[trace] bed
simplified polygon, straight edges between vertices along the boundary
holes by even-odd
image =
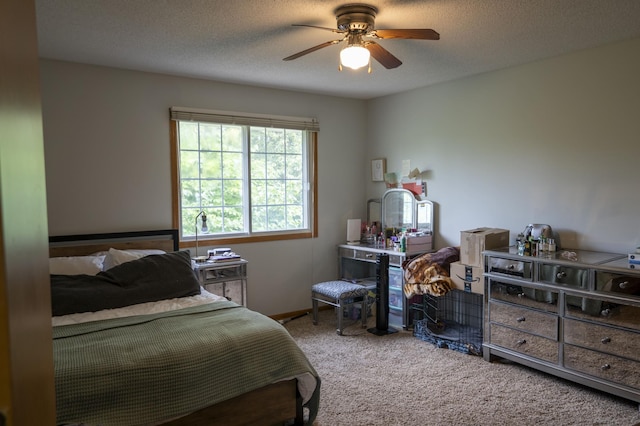
[[[57,425],[172,425],[217,425],[312,424],[318,411],[320,379],[304,354],[281,324],[274,320],[204,290],[195,277],[188,252],[178,251],[177,230],[159,230],[50,237],[50,260]]]

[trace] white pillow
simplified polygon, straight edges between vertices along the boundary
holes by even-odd
[[[139,249],[121,250],[113,248],[110,248],[105,257],[102,270],[105,271],[113,267],[129,261],[135,260],[152,254],[165,254],[165,251],[157,249]]]
[[[50,274],[63,275],[78,275],[82,274],[91,275],[95,275],[102,270],[105,257],[104,255],[97,255],[93,256],[83,256],[61,257],[50,258],[49,261]]]

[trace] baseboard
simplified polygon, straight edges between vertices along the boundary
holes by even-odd
[[[300,317],[311,313],[312,309],[310,308],[305,310],[300,310],[281,314],[269,315],[269,317],[275,320],[282,321],[286,320]],[[319,310],[333,309],[333,307],[328,305],[322,305],[324,306],[319,306]]]

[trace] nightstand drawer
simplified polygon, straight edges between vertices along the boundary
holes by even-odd
[[[235,266],[226,268],[208,269],[202,269],[198,271],[201,278],[201,283],[204,285],[217,282],[224,281],[230,281],[243,278],[245,274],[244,269],[244,265]]]
[[[564,324],[564,342],[600,351],[633,359],[640,361],[640,333],[636,333],[619,329],[597,325],[575,320],[565,319]]]
[[[499,346],[536,358],[553,363],[558,363],[558,343],[553,340],[494,324],[490,324],[490,343]]]
[[[552,314],[535,311],[531,309],[508,305],[503,303],[490,302],[490,306],[489,313],[491,322],[496,323],[532,333],[551,339],[557,340],[558,336],[558,317]]]
[[[565,367],[591,375],[599,378],[640,389],[640,362],[629,360],[615,356],[573,346],[568,344],[564,346],[564,359]]]

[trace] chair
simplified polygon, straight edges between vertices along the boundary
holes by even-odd
[[[328,304],[337,308],[337,334],[342,336],[343,328],[343,323],[344,308],[360,302],[361,308],[362,327],[366,328],[367,324],[368,308],[368,290],[365,286],[341,280],[317,283],[312,286],[312,294],[313,324],[318,325],[318,302]]]

